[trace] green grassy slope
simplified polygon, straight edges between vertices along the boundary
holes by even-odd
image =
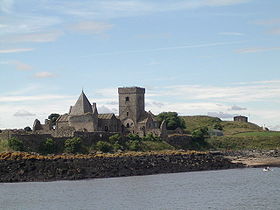
[[[186,123],[186,131],[190,133],[197,128],[206,126],[210,129],[212,129],[215,124],[221,124],[225,135],[233,135],[238,133],[262,131],[262,128],[252,123],[239,122],[229,121],[223,121],[220,119],[215,117],[203,116],[182,116]]]
[[[215,117],[203,116],[183,116],[181,117],[185,120],[186,126],[186,131],[191,132],[196,129],[202,127],[210,127],[212,128],[215,123],[219,123],[222,122],[221,119]]]

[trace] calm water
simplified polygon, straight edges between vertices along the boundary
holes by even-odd
[[[280,209],[280,168],[274,168],[273,172],[264,172],[260,169],[240,169],[213,171],[196,172],[169,174],[117,178],[97,179],[77,181],[65,181],[49,182],[0,184],[0,209],[29,209],[27,210],[52,209],[66,210],[73,209],[156,209],[245,209]]]

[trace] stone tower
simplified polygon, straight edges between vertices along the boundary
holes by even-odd
[[[126,87],[124,88],[118,88],[119,98],[119,118],[123,123],[123,125],[127,128],[134,128],[136,124],[140,121],[142,116],[145,115],[145,103],[144,98],[145,90],[144,88],[136,87]]]

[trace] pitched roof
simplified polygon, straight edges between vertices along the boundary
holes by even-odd
[[[68,114],[73,115],[81,115],[87,113],[91,113],[93,112],[92,107],[88,99],[84,93],[83,90],[79,98],[74,106],[70,109],[70,113]]]
[[[98,114],[98,118],[101,119],[112,119],[114,115],[113,113],[108,113],[110,114]]]
[[[70,115],[67,114],[63,114],[65,115],[60,115],[58,119],[56,120],[59,122],[63,122],[68,121],[68,116]]]

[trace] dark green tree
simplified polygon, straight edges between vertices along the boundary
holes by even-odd
[[[24,128],[24,131],[29,132],[33,130],[28,126]]]
[[[64,146],[64,151],[67,153],[74,153],[81,152],[82,146],[81,148],[81,143],[82,143],[80,138],[78,137],[73,137],[75,138],[68,139],[65,141]]]
[[[158,120],[161,124],[164,120],[166,121],[167,129],[170,130],[175,130],[176,128],[180,128],[185,129],[186,127],[184,119],[183,119],[179,117],[177,112],[161,112],[157,117]]]
[[[53,113],[49,115],[48,118],[51,122],[52,126],[53,124],[54,126],[56,121],[60,115],[56,113]]]
[[[192,133],[192,138],[196,140],[203,140],[208,137],[209,137],[208,130],[208,128],[207,127],[203,127],[201,128],[195,129]]]

